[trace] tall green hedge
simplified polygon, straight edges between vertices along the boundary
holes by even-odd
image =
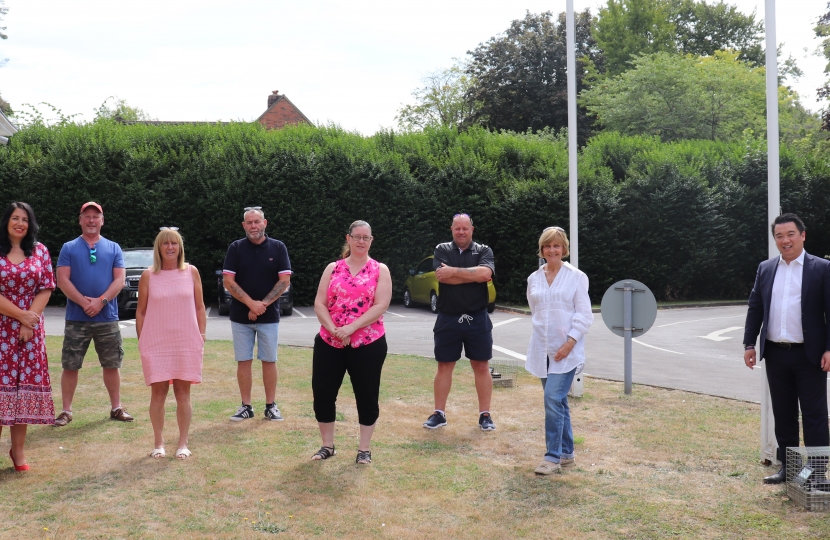
[[[0,153],[0,203],[23,199],[34,206],[42,227],[41,238],[56,258],[62,243],[78,235],[77,211],[86,200],[98,200],[105,210],[104,234],[124,247],[149,246],[160,226],[178,226],[184,236],[187,258],[201,270],[208,300],[215,296],[214,270],[220,268],[228,243],[242,236],[242,208],[262,205],[269,221],[268,234],[286,242],[292,261],[297,303],[312,303],[322,268],[338,256],[348,224],[357,218],[371,222],[375,239],[372,255],[391,267],[396,300],[401,298],[407,272],[439,242],[450,240],[450,216],[461,211],[474,216],[477,240],[493,246],[497,268],[496,281],[500,302],[524,302],[526,276],[536,268],[536,238],[544,227],[555,224],[568,228],[567,144],[555,134],[506,134],[474,129],[464,133],[440,129],[404,134],[384,130],[369,138],[335,128],[297,127],[268,132],[255,124],[156,126],[101,122],[87,125],[35,126],[21,130]],[[604,133],[591,140],[580,155],[580,266],[591,279],[591,293],[596,301],[610,284],[622,278],[636,278],[650,286],[659,299],[744,298],[751,287],[757,265],[766,255],[766,161],[763,142],[750,139],[736,143],[689,141],[666,144],[655,139]],[[807,251],[821,255],[830,254],[830,159],[802,156],[782,149],[782,207],[803,215],[808,227]]]

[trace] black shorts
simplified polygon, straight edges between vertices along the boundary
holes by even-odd
[[[492,358],[492,348],[493,344],[492,333],[493,325],[485,308],[478,312],[470,314],[454,315],[438,313],[434,328],[434,349],[435,359],[440,362],[455,362],[461,358],[462,346],[466,357],[471,360],[488,361]]]

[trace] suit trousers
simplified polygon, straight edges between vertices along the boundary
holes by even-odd
[[[782,464],[786,464],[786,447],[799,447],[799,404],[801,410],[805,447],[830,446],[830,430],[828,426],[827,389],[827,373],[823,371],[819,365],[808,360],[803,346],[786,349],[767,341],[765,345],[766,374],[769,384],[778,450],[777,455]]]

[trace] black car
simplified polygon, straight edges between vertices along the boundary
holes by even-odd
[[[217,282],[217,294],[219,314],[228,316],[232,297],[230,293],[224,286],[223,275],[222,270],[216,270]],[[280,297],[278,307],[282,316],[291,316],[293,313],[293,287],[289,285]]]
[[[143,247],[141,248],[127,248],[123,249],[123,253],[126,272],[126,277],[124,286],[117,297],[119,316],[120,319],[130,319],[135,317],[138,301],[138,286],[140,277],[144,270],[153,265],[153,248]]]

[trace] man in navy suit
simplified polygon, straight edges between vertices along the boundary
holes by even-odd
[[[760,331],[759,358],[765,359],[778,447],[777,456],[782,465],[778,473],[764,478],[764,484],[779,484],[786,480],[786,447],[799,447],[799,404],[803,423],[804,445],[808,447],[830,446],[830,432],[828,428],[827,373],[830,369],[830,261],[806,253],[803,247],[806,236],[804,224],[797,215],[789,213],[778,216],[772,224],[772,231],[780,256],[764,261],[759,265],[754,286],[749,298],[743,343],[745,364],[751,369],[756,365],[755,343]],[[826,472],[826,465],[816,472],[822,475]]]

